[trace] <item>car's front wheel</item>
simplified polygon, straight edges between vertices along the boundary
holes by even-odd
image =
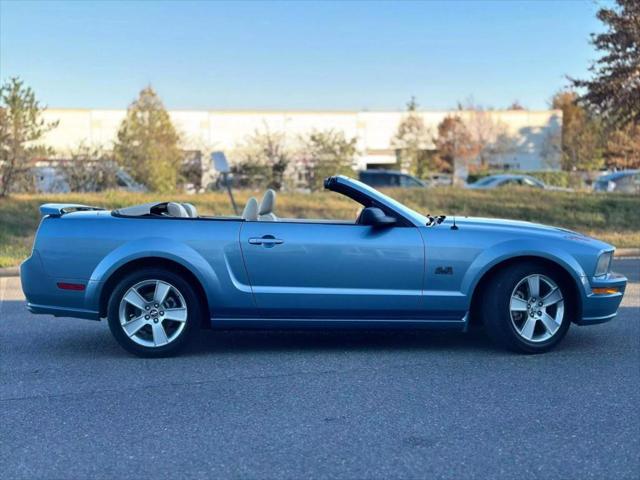
[[[112,291],[108,305],[108,321],[111,332],[121,346],[130,352],[143,357],[156,357],[173,355],[183,348],[198,328],[201,314],[200,302],[194,289],[179,275],[169,270],[153,268],[146,268],[125,276]]]
[[[549,350],[559,343],[566,333],[571,323],[571,318],[574,313],[569,289],[563,276],[555,269],[532,262],[517,264],[498,272],[486,287],[482,304],[482,314],[488,335],[498,344],[512,350],[524,353],[541,353]]]

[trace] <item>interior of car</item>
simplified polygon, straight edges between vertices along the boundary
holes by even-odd
[[[361,225],[374,224],[387,224],[394,223],[397,219],[390,217],[384,218],[387,212],[382,212],[378,205],[365,202],[368,198],[354,198],[354,215],[353,220],[333,219],[322,219],[280,218],[275,214],[277,193],[269,188],[259,201],[253,196],[248,199],[240,216],[243,221],[272,222],[285,221],[291,223],[301,222],[308,223],[340,223]],[[196,208],[192,203],[163,202],[159,203],[151,203],[122,208],[114,212],[119,216],[132,217],[152,216],[159,217],[182,218],[186,219],[191,218],[209,219],[213,218],[222,219],[238,219],[238,216],[218,217],[199,216]]]
[[[278,221],[278,219],[274,212],[276,199],[276,192],[269,188],[265,193],[260,203],[258,203],[255,197],[250,197],[247,202],[241,216],[245,221]]]

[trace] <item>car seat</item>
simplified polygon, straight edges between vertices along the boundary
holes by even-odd
[[[277,221],[278,219],[274,212],[275,207],[276,195],[275,191],[269,188],[265,193],[260,204],[258,215],[258,220],[263,221]]]
[[[185,208],[181,204],[173,202],[169,202],[166,207],[168,216],[174,217],[185,218],[190,217]]]
[[[259,211],[258,203],[255,197],[250,197],[247,202],[242,213],[242,218],[247,221],[254,221],[258,220],[258,209]]]
[[[193,204],[189,203],[183,203],[182,205],[190,218],[195,218],[198,216],[196,207]]]

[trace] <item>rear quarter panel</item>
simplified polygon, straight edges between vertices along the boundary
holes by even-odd
[[[253,306],[253,300],[238,243],[240,221],[222,220],[162,218],[127,218],[114,216],[109,212],[76,212],[57,218],[46,218],[40,227],[34,248],[34,255],[38,257],[50,292],[46,301],[64,301],[64,306],[98,311],[100,293],[107,279],[121,267],[134,260],[151,257],[161,258],[174,261],[189,269],[198,278],[204,289],[210,306],[214,305],[218,313],[238,312]],[[56,282],[78,282],[87,284],[86,292],[63,292],[56,287]]]

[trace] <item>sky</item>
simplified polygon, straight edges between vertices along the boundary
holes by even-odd
[[[411,96],[415,96],[422,110],[447,110],[470,100],[485,107],[505,108],[516,100],[529,109],[547,109],[551,95],[568,84],[566,76],[586,76],[589,62],[598,57],[589,42],[590,34],[603,28],[594,16],[600,4],[588,1],[319,2],[144,2],[94,1],[41,2],[0,0],[0,79],[19,75],[50,108],[91,108],[124,109],[144,86],[152,84],[169,109],[255,110],[401,110]]]

